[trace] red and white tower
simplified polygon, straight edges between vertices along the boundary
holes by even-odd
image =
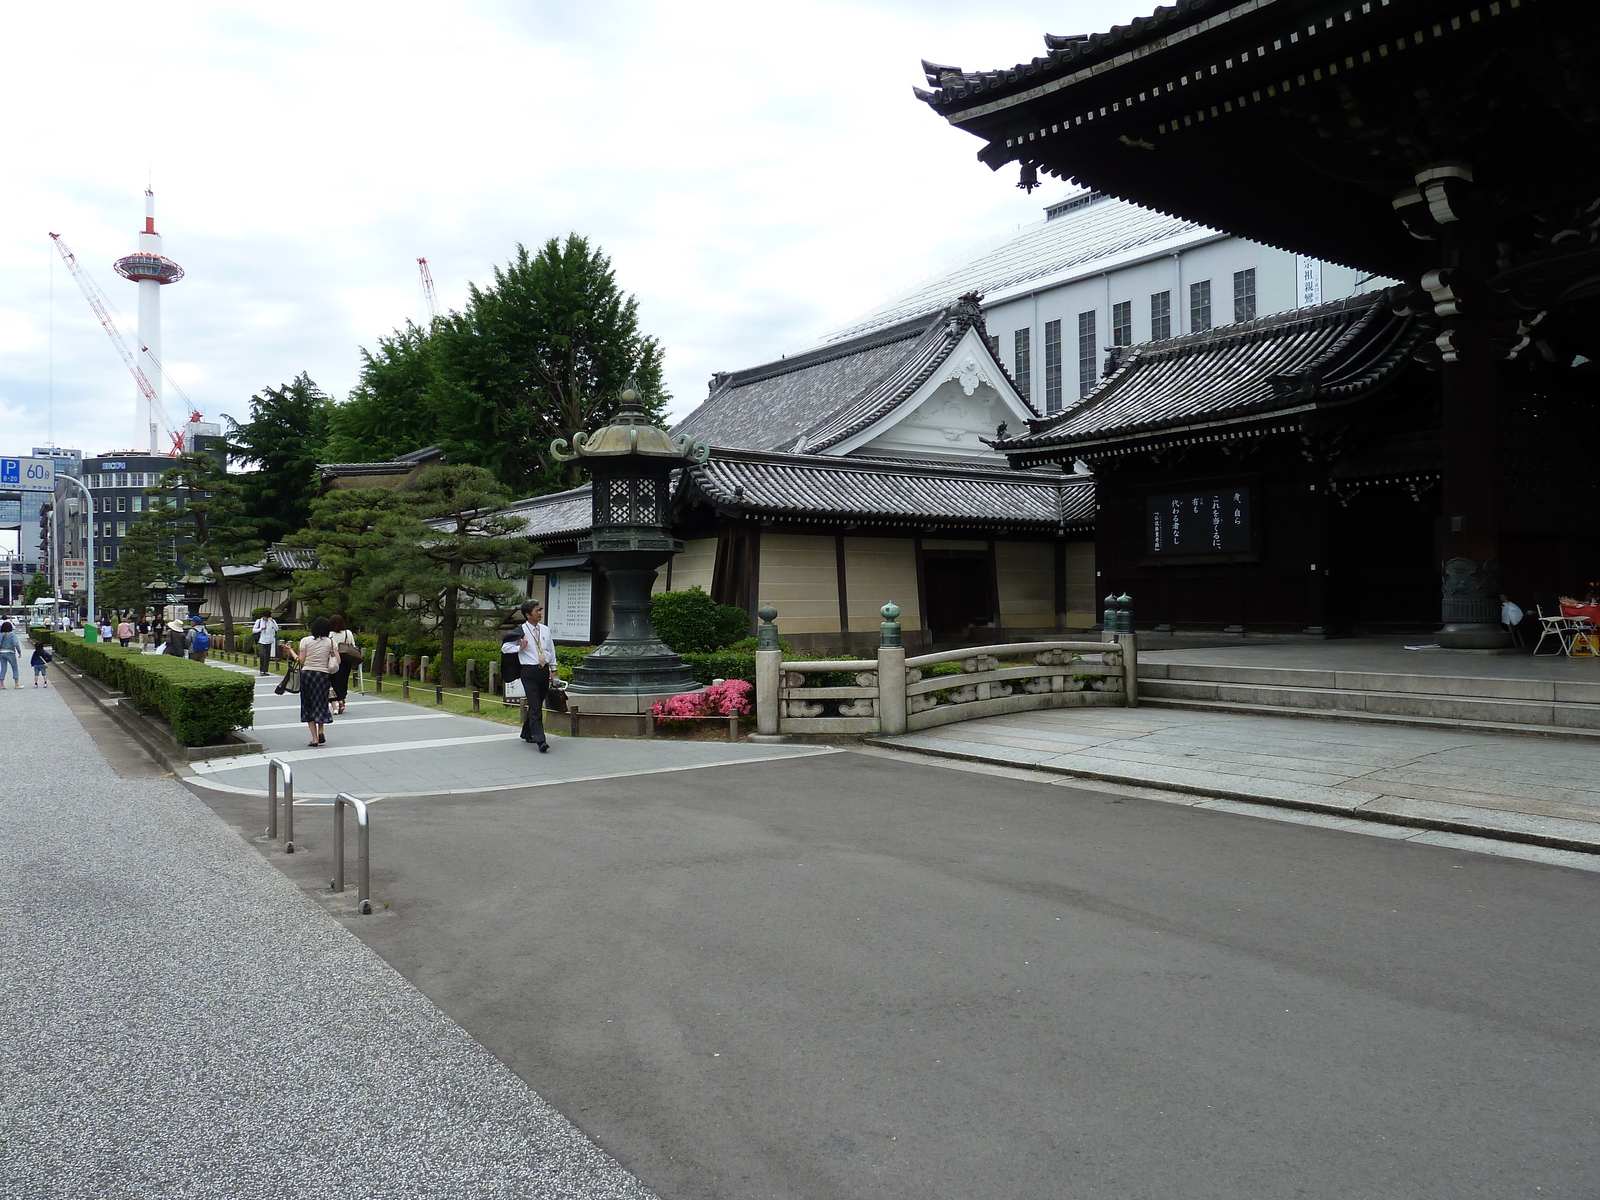
[[[160,288],[183,279],[184,271],[177,263],[161,254],[162,240],[155,227],[153,192],[147,188],[145,226],[139,237],[138,251],[114,262],[114,271],[139,285],[138,332],[140,348],[137,360],[159,403],[162,386],[160,310]],[[152,402],[141,390],[136,399],[135,447],[147,444],[151,455],[161,453],[156,415]]]

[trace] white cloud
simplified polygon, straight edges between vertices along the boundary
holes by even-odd
[[[623,286],[640,297],[644,326],[663,340],[678,413],[698,402],[710,372],[763,362],[826,325],[847,319],[977,240],[1037,217],[1042,205],[974,161],[980,142],[946,125],[911,97],[919,56],[972,68],[1004,66],[1042,52],[1041,32],[1089,32],[1150,10],[1136,0],[1081,0],[1064,29],[1060,4],[1029,0],[979,13],[951,0],[783,5],[536,2],[132,5],[32,5],[8,17],[9,44],[39,49],[13,58],[1,83],[13,179],[0,199],[0,391],[17,410],[5,423],[12,449],[49,436],[52,343],[55,441],[95,453],[132,436],[133,385],[64,270],[55,265],[52,339],[48,231],[60,231],[129,319],[135,297],[108,264],[134,247],[147,171],[154,179],[166,249],[189,273],[163,294],[167,367],[206,412],[244,414],[250,394],[304,371],[339,396],[356,381],[360,348],[424,310],[414,259],[428,257],[444,304],[455,305],[514,249],[578,229],[608,250]]]

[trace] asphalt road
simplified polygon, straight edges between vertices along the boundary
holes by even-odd
[[[1600,879],[1586,872],[851,754],[482,795],[385,801],[376,811],[376,892],[394,903],[393,916],[355,927],[389,962],[661,1198],[1154,1198],[1158,1200],[1600,1197]],[[314,853],[291,865],[308,877],[318,870]]]

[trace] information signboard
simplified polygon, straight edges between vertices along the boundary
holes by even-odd
[[[62,581],[65,592],[69,594],[76,594],[84,592],[87,587],[87,560],[62,559]]]
[[[1145,553],[1158,556],[1228,554],[1248,553],[1252,548],[1250,488],[1243,486],[1211,490],[1148,496],[1146,503]]]
[[[49,458],[0,458],[0,491],[35,492],[53,492],[55,487],[55,472],[56,460]]]
[[[548,607],[545,616],[553,638],[559,641],[587,643],[591,636],[591,606],[593,577],[588,571],[551,572],[548,576]]]

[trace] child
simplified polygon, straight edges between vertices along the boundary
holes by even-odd
[[[31,663],[34,673],[33,687],[48,686],[47,670],[49,664],[53,659],[53,655],[49,649],[41,645],[34,649],[31,659]]]

